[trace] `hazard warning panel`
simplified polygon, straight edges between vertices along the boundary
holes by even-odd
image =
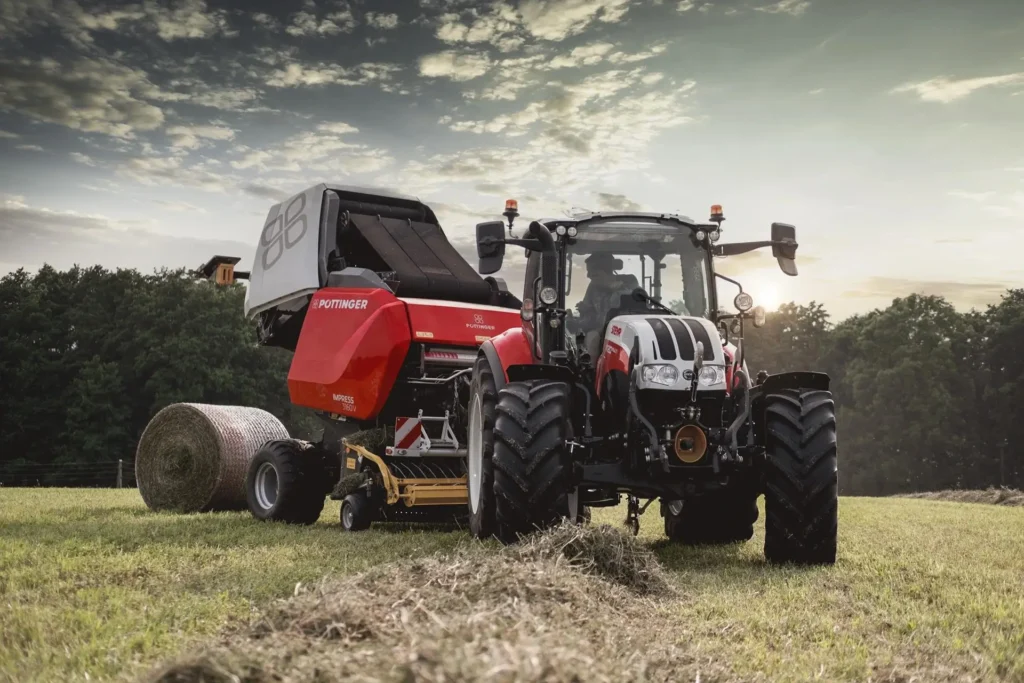
[[[395,435],[395,448],[402,449],[415,449],[419,447],[423,437],[423,427],[420,418],[402,417],[396,418]]]

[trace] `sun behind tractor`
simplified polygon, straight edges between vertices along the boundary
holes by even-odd
[[[837,531],[837,456],[834,406],[827,375],[817,372],[762,373],[752,381],[742,352],[745,324],[764,325],[764,312],[737,282],[715,272],[715,259],[769,246],[785,274],[796,275],[794,226],[772,223],[770,241],[720,244],[722,208],[714,205],[710,221],[702,224],[682,215],[645,213],[592,213],[534,221],[521,239],[511,234],[517,207],[511,199],[506,209],[509,237],[501,220],[477,225],[479,272],[487,274],[499,271],[507,245],[523,246],[528,254],[520,325],[483,342],[474,367],[469,412],[469,501],[471,530],[478,538],[494,535],[509,543],[526,533],[578,515],[587,506],[613,506],[628,497],[628,519],[636,534],[639,515],[659,499],[667,537],[688,544],[749,541],[758,515],[757,497],[765,495],[765,556],[770,562],[835,563]],[[739,287],[733,315],[719,310],[716,277]]]

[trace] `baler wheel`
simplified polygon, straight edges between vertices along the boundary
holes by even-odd
[[[346,531],[361,531],[369,528],[373,518],[372,507],[364,490],[347,495],[342,501],[340,511],[340,520],[342,528]]]
[[[781,391],[767,396],[765,404],[766,454],[765,489],[765,531],[764,554],[769,563],[835,564],[837,548],[838,496],[836,422],[834,401],[830,391],[802,389]]]
[[[543,379],[511,382],[499,392],[494,431],[494,474],[495,508],[499,539],[506,544],[514,543],[520,535],[550,526],[569,516],[569,498],[571,463],[565,443],[572,435],[569,386],[564,382]]]
[[[493,468],[495,409],[497,393],[493,372],[485,356],[481,355],[477,358],[474,369],[470,395],[468,426],[468,455],[466,459],[468,498],[469,528],[472,536],[479,539],[490,538],[495,532],[494,474]]]
[[[267,441],[252,459],[246,479],[246,493],[249,510],[255,518],[266,521],[280,521],[292,524],[310,525],[318,520],[325,504],[324,475],[317,457],[304,442],[292,439]]]

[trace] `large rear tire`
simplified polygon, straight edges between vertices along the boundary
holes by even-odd
[[[510,383],[499,392],[494,430],[494,474],[495,516],[498,536],[506,544],[513,543],[521,536],[552,525],[569,516],[569,497],[572,467],[565,441],[572,437],[570,388],[566,383],[542,379]]]
[[[756,495],[745,491],[738,492],[729,490],[684,502],[679,512],[673,512],[672,506],[666,506],[664,522],[666,536],[671,540],[686,545],[718,545],[749,541],[753,536],[755,523],[759,516]]]
[[[829,391],[802,389],[781,391],[765,398],[766,460],[765,483],[765,534],[764,553],[768,562],[803,564],[835,564],[837,548],[838,500],[837,449],[835,409],[832,395]]]
[[[471,387],[467,436],[468,445],[467,474],[469,526],[471,535],[479,540],[488,538],[495,534],[495,513],[493,464],[495,412],[497,393],[494,377],[486,357],[481,355],[475,363]]]
[[[246,478],[246,493],[249,510],[255,518],[265,521],[280,521],[292,524],[312,525],[319,519],[325,504],[324,477],[322,464],[309,445],[296,439],[267,441],[253,457]]]

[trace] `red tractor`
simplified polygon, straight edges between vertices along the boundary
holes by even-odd
[[[469,526],[476,537],[496,536],[507,542],[566,518],[575,519],[588,507],[617,505],[627,495],[628,520],[636,534],[639,515],[658,499],[668,539],[689,544],[749,541],[759,514],[758,497],[765,494],[765,556],[772,562],[835,563],[837,533],[837,462],[835,414],[828,375],[817,372],[762,373],[752,380],[742,353],[745,324],[764,325],[764,312],[739,283],[715,272],[715,259],[769,246],[785,274],[796,275],[794,226],[774,222],[770,241],[720,244],[722,208],[714,205],[709,223],[679,215],[646,213],[588,213],[567,218],[532,221],[522,239],[511,234],[518,207],[511,200],[506,212],[509,236],[502,221],[477,224],[479,271],[487,275],[499,271],[507,245],[525,248],[527,256],[520,325],[485,340],[474,361],[468,423]],[[716,277],[739,286],[732,315],[719,310]]]
[[[245,315],[258,319],[259,342],[294,351],[287,382],[292,403],[313,409],[324,421],[324,436],[317,444],[291,439],[267,442],[255,455],[247,472],[246,491],[250,511],[258,519],[310,524],[319,518],[328,495],[341,500],[341,523],[348,530],[366,529],[374,520],[433,520],[464,516],[467,504],[465,461],[468,440],[466,411],[472,367],[482,342],[519,324],[520,302],[498,278],[482,278],[452,247],[432,210],[417,199],[374,190],[318,184],[270,208],[250,273]]]

